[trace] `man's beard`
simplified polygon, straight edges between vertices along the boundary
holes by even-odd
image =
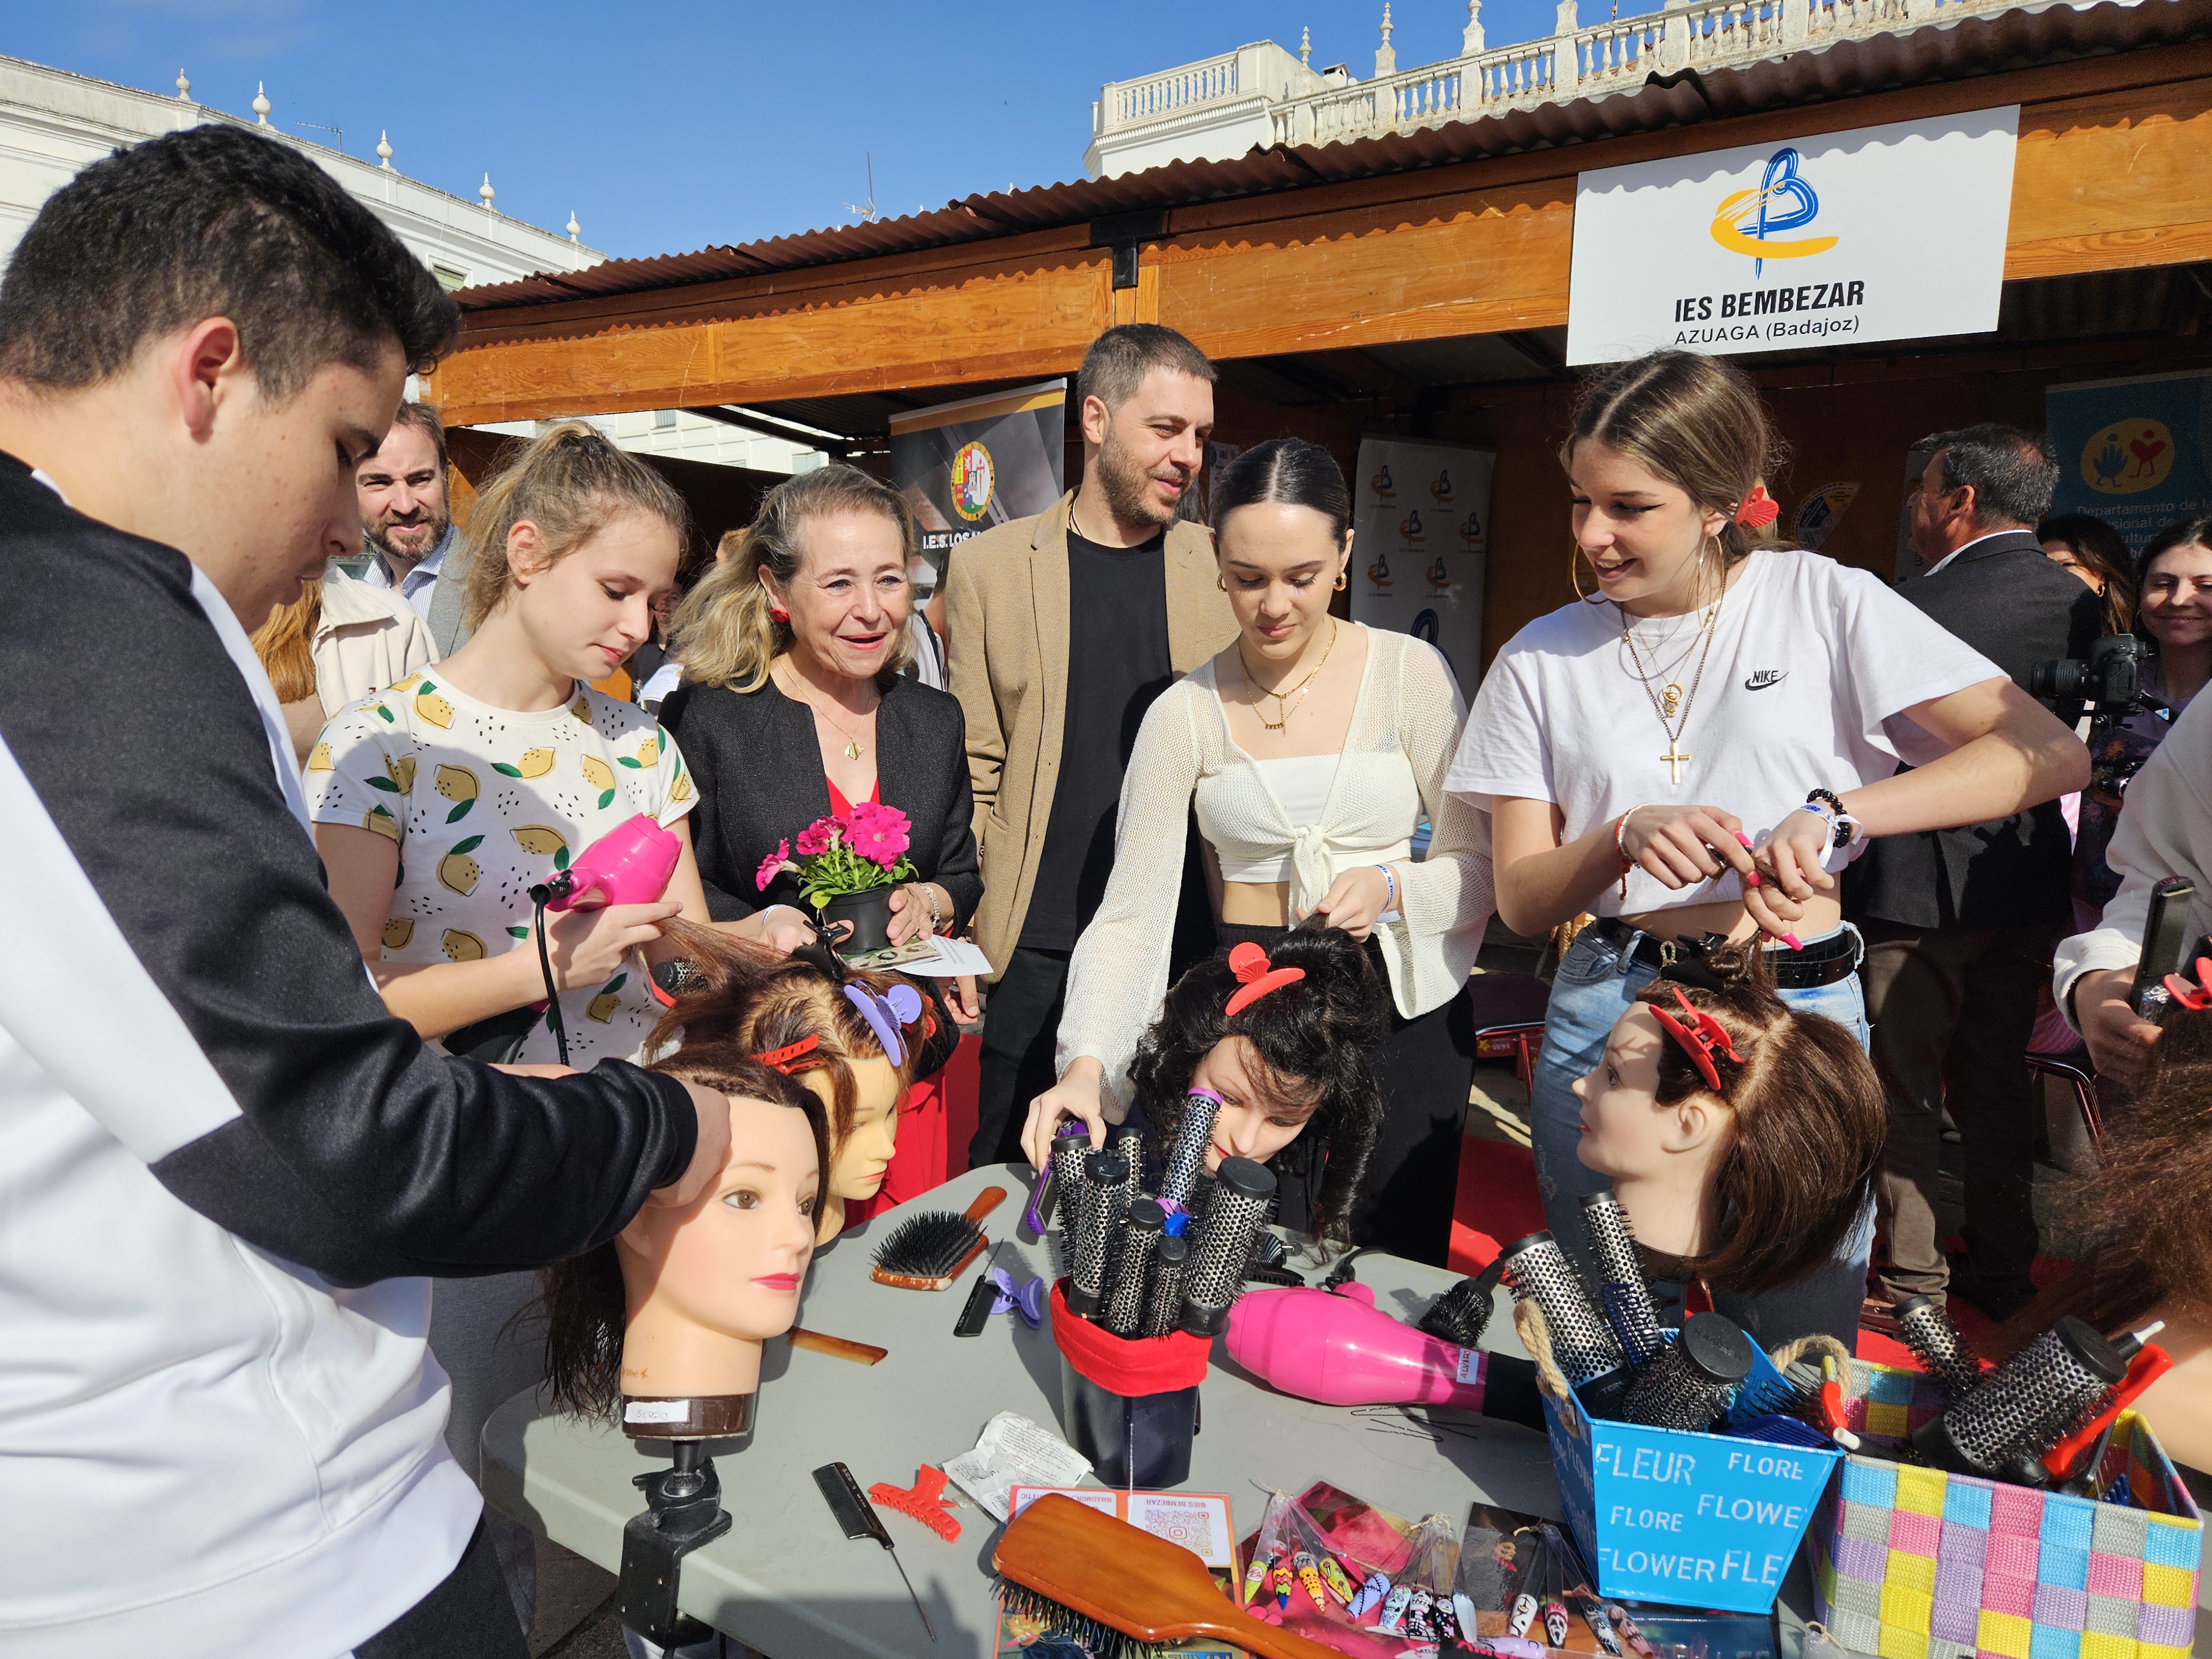
[[[1164,507],[1150,489],[1151,476],[1110,445],[1102,448],[1097,463],[1101,484],[1109,511],[1117,521],[1126,524],[1148,524],[1163,526],[1176,521],[1181,504]],[[1186,491],[1190,483],[1185,479]]]
[[[364,526],[364,538],[371,550],[396,563],[410,567],[435,550],[450,529],[450,519],[441,515],[428,519],[420,525],[394,526],[410,532],[427,530],[431,532],[419,552],[410,552],[395,545],[388,539],[389,531],[375,526]]]

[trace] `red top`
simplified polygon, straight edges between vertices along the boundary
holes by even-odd
[[[825,773],[825,781],[834,816],[849,817],[854,806],[833,780],[829,779]],[[872,802],[880,804],[881,781],[878,775],[868,799]]]

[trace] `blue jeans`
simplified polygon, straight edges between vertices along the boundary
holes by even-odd
[[[1549,1229],[1577,1261],[1589,1267],[1578,1199],[1609,1186],[1607,1179],[1582,1164],[1576,1152],[1581,1136],[1580,1105],[1571,1085],[1597,1066],[1614,1024],[1658,971],[1634,962],[1631,951],[1602,942],[1587,930],[1576,939],[1559,964],[1549,1000],[1542,1053],[1534,1070],[1532,1091],[1533,1139],[1537,1176]],[[1804,1334],[1823,1331],[1854,1349],[1874,1232],[1872,1203],[1833,1260],[1802,1281],[1763,1295],[1746,1297],[1715,1291],[1714,1305],[1770,1351]],[[1778,993],[1791,1009],[1828,1017],[1853,1032],[1863,1048],[1869,1036],[1859,976],[1856,973],[1828,985]]]

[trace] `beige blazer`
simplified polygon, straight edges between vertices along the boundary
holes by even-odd
[[[957,547],[945,596],[951,689],[962,704],[985,891],[975,917],[976,939],[997,973],[1003,970],[1025,921],[1063,755],[1070,622],[1066,537],[1072,492],[1043,514],[1004,524]],[[1237,631],[1226,596],[1218,586],[1211,532],[1180,520],[1170,527],[1165,544],[1165,592],[1171,664],[1178,674],[1189,672],[1227,645]]]
[[[332,718],[348,704],[391,685],[439,659],[429,629],[409,602],[396,592],[372,587],[331,564],[324,576],[319,620],[311,647],[319,696],[326,719]]]

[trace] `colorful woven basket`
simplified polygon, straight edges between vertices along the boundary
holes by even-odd
[[[2203,1528],[2197,1508],[2147,1425],[2131,1411],[2119,1418],[2103,1463],[2108,1500],[2097,1502],[1853,1454],[1810,1530],[1819,1618],[1847,1649],[1887,1659],[1956,1659],[1984,1654],[2017,1659],[2187,1659],[2193,1637]],[[1923,1374],[1856,1363],[1849,1419],[1870,1446],[1899,1443],[1942,1408],[1941,1395]]]

